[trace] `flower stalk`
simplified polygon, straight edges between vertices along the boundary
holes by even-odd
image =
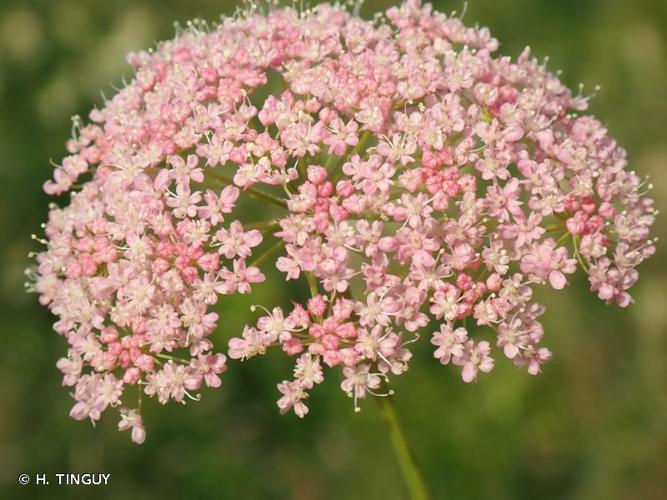
[[[287,209],[287,205],[286,201],[267,192],[251,187],[245,187],[243,190],[246,195],[259,201],[265,201],[282,208]],[[233,180],[226,177],[215,172],[208,171],[207,175],[225,185],[234,186]]]
[[[404,432],[400,424],[393,400],[393,396],[375,397],[381,413],[389,429],[389,436],[392,447],[404,480],[410,496],[410,500],[428,500],[431,498],[428,492],[425,482],[417,465],[410,449]]]

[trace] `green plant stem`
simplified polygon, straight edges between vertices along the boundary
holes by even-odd
[[[411,500],[429,500],[430,498],[426,485],[411,453],[404,433],[401,427],[395,408],[392,396],[376,397],[381,413],[389,428],[389,435],[393,450],[399,464]]]
[[[285,243],[283,240],[279,240],[262,254],[258,256],[255,260],[250,263],[250,266],[254,266],[256,267],[265,260],[285,245]]]
[[[319,294],[318,290],[317,279],[313,273],[311,272],[305,272],[305,274],[309,287],[310,292],[312,297],[314,297],[318,295]]]
[[[279,226],[279,222],[276,220],[268,220],[270,221],[265,221],[249,223],[243,225],[244,229],[250,230],[251,229],[255,229],[259,230],[264,234],[265,230],[267,232]]]
[[[336,181],[340,175],[340,171],[341,165],[350,159],[356,154],[361,153],[363,149],[372,136],[372,134],[370,131],[366,131],[360,138],[356,146],[351,150],[349,154],[345,155],[342,161],[335,164],[331,167],[331,171],[329,174],[329,176],[332,181]]]
[[[247,195],[260,201],[266,201],[282,208],[287,208],[287,203],[285,200],[268,193],[252,187],[241,188]],[[235,185],[233,180],[219,174],[210,171],[206,173],[212,178],[226,185]]]

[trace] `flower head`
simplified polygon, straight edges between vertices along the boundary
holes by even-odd
[[[37,256],[31,286],[57,318],[54,328],[70,344],[66,356],[57,362],[75,401],[71,417],[95,421],[109,408],[120,408],[120,430],[130,429],[134,442],[143,442],[146,430],[129,384],[162,403],[198,400],[201,387],[220,387],[228,359],[244,360],[276,348],[295,358],[294,379],[278,383],[280,411],[305,416],[307,393],[333,370],[343,374],[342,391],[355,400],[389,393],[390,376],[402,374],[413,360],[410,345],[423,327],[430,330],[437,360],[460,367],[463,380],[470,383],[494,368],[492,346],[533,375],[551,358],[538,317],[545,311],[533,301],[532,288],[545,283],[562,290],[578,266],[589,277],[592,290],[603,300],[625,307],[633,301],[628,291],[638,279],[636,267],[656,250],[649,234],[656,212],[639,176],[629,168],[626,155],[598,120],[585,114],[588,98],[574,94],[525,50],[516,60],[495,55],[498,44],[486,28],[471,28],[414,0],[408,0],[371,24],[334,5],[322,4],[301,13],[289,8],[231,17],[210,31],[196,24],[152,50],[128,55],[136,76],[84,124],[77,122],[67,155],[43,187],[48,194],[70,193],[68,204],[50,207],[43,250]],[[306,280],[311,298],[296,298],[290,310],[270,305],[239,334],[223,330],[230,295],[251,293],[265,283],[273,267],[288,280]],[[220,344],[211,336],[219,327],[232,338]],[[271,206],[270,221],[256,218]]]

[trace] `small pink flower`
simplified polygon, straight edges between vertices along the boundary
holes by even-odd
[[[322,383],[324,379],[322,369],[320,363],[319,358],[313,358],[311,353],[305,353],[298,358],[294,371],[294,376],[296,380],[300,382],[301,386],[308,389],[312,388],[314,384]]]
[[[146,432],[142,418],[138,410],[135,409],[121,408],[120,412],[121,420],[118,424],[118,430],[120,431],[131,430],[131,438],[134,443],[141,444],[145,441]]]
[[[468,338],[468,334],[465,328],[460,327],[453,330],[448,324],[442,324],[439,331],[434,333],[431,340],[432,344],[439,347],[434,353],[434,357],[438,358],[443,365],[449,364],[452,358],[461,358],[464,354],[465,343]]]
[[[556,243],[553,239],[548,239],[540,244],[534,244],[524,256],[521,261],[521,270],[542,283],[547,278],[554,289],[562,289],[567,282],[564,273],[573,273],[576,269],[576,263],[575,259],[568,258],[567,250],[563,247],[556,248]]]
[[[251,289],[251,284],[256,283],[260,283],[265,280],[265,276],[255,267],[251,267],[247,268],[244,259],[238,259],[233,261],[233,272],[226,268],[222,268],[219,275],[222,282],[215,287],[216,292],[227,295],[237,292],[243,294],[250,293]]]
[[[303,418],[308,413],[309,409],[303,402],[308,396],[300,382],[296,381],[285,381],[277,385],[279,391],[284,395],[278,400],[277,404],[281,414],[287,413],[292,408],[298,417]]]
[[[493,369],[494,361],[490,355],[490,344],[486,341],[481,341],[477,343],[469,339],[465,345],[465,350],[462,356],[453,359],[454,364],[462,366],[462,377],[463,381],[468,383],[476,381],[478,372],[480,371],[487,373]]]
[[[257,230],[253,230],[244,232],[242,224],[238,221],[231,222],[229,230],[221,229],[217,232],[215,236],[220,245],[218,252],[227,258],[231,259],[238,256],[244,259],[250,256],[252,252],[251,249],[259,245],[263,239],[261,233]]]
[[[235,359],[245,359],[266,352],[266,340],[257,329],[246,326],[244,329],[242,338],[234,338],[230,339],[228,353],[230,358]]]
[[[355,403],[355,411],[359,411],[356,400],[365,398],[368,391],[380,388],[381,378],[376,374],[370,373],[370,366],[366,364],[359,364],[353,367],[344,367],[343,374],[346,378],[341,384],[341,388],[348,396],[353,398]]]

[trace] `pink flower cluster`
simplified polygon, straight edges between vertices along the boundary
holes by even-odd
[[[70,416],[95,422],[108,407],[119,407],[121,431],[131,429],[134,442],[145,440],[140,398],[155,396],[160,403],[198,399],[201,387],[219,387],[229,358],[245,360],[276,347],[295,359],[293,377],[278,384],[280,411],[306,415],[308,393],[334,367],[342,371],[341,389],[356,402],[368,395],[389,394],[389,377],[406,372],[420,330],[431,332],[437,360],[460,367],[465,383],[494,368],[493,348],[534,375],[552,355],[543,345],[542,307],[533,301],[533,287],[542,284],[561,290],[578,266],[589,276],[591,288],[603,301],[626,307],[632,300],[627,290],[637,281],[637,265],[655,251],[648,234],[656,212],[639,176],[627,168],[626,155],[596,118],[584,115],[588,98],[573,94],[526,50],[516,59],[492,55],[499,45],[486,28],[470,28],[416,0],[409,0],[370,23],[327,3],[301,13],[289,8],[228,18],[212,30],[196,23],[153,51],[132,53],[128,61],[137,69],[134,79],[101,108],[90,112],[90,125],[77,124],[65,158],[44,187],[47,193],[71,195],[64,209],[52,204],[31,286],[58,319],[54,329],[69,342],[68,353],[57,363],[76,402]],[[312,294],[286,311],[279,307],[254,306],[259,317],[229,342],[225,356],[212,341],[227,295],[251,293],[273,266],[289,280],[305,279]],[[269,221],[256,220],[244,201],[274,208]],[[268,86],[269,96],[260,103],[255,91]]]

